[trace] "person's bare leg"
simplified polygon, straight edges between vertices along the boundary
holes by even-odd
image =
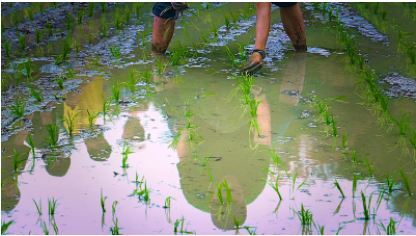
[[[307,51],[306,39],[305,28],[303,14],[300,7],[299,3],[290,7],[284,7],[280,8],[281,17],[284,28],[292,43],[296,51]]]
[[[172,38],[174,32],[175,24],[175,20],[171,19],[164,19],[160,17],[156,16],[154,16],[153,26],[152,39],[152,52],[156,54],[164,54],[167,49]]]
[[[265,50],[269,33],[270,25],[271,3],[264,2],[266,3],[256,3],[256,32],[255,45],[255,49],[261,50]],[[261,68],[261,66],[263,59],[261,53],[252,53],[252,55],[250,56],[248,64],[241,70],[247,74],[252,74]]]

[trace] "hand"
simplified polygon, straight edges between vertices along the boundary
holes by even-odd
[[[254,74],[262,68],[263,63],[263,59],[262,55],[258,52],[253,52],[249,59],[248,63],[241,69],[241,72],[245,75],[252,75]]]

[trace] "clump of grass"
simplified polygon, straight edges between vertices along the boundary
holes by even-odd
[[[10,107],[12,113],[16,118],[20,118],[23,117],[25,110],[25,102],[20,99],[16,99],[14,104]]]
[[[56,209],[57,204],[57,200],[53,198],[52,199],[48,199],[48,213],[50,217],[54,217]]]
[[[345,198],[345,195],[338,181],[337,180],[336,178],[334,184],[340,193],[342,198]]]
[[[64,121],[65,127],[70,136],[72,137],[74,133],[75,129],[76,121],[77,115],[78,117],[78,112],[74,111],[69,111],[65,113]]]
[[[48,136],[49,146],[52,147],[56,147],[58,143],[59,135],[59,129],[56,123],[51,124],[47,125]]]
[[[163,208],[167,209],[170,208],[171,202],[171,197],[169,196],[167,197],[166,197]]]
[[[7,234],[7,231],[11,224],[12,224],[15,222],[12,220],[7,222],[6,221],[2,221],[1,230],[1,234],[3,235]]]
[[[305,209],[303,204],[301,205],[301,209],[298,213],[299,218],[302,226],[311,226],[313,221],[313,216],[310,210],[308,208],[307,210]]]
[[[39,216],[43,215],[42,214],[42,204],[40,199],[39,202],[37,202],[33,199],[32,199],[35,205],[38,215]]]
[[[366,220],[366,221],[370,219],[369,206],[367,204],[366,198],[365,194],[361,191],[361,195],[363,207],[364,220]]]
[[[107,198],[107,196],[104,196],[101,188],[100,197],[100,204],[102,211],[103,215],[106,211],[105,204],[105,202]]]
[[[121,52],[119,47],[114,45],[113,45],[109,47],[109,49],[111,56],[117,59],[120,59],[121,57]]]
[[[406,174],[402,171],[400,171],[400,173],[405,189],[409,196],[412,196],[413,195],[410,185],[409,181]]]
[[[128,158],[129,154],[133,153],[130,147],[131,146],[129,146],[125,144],[123,147],[122,154],[121,152],[122,156],[122,168],[127,168],[130,166],[127,163]]]
[[[99,114],[98,112],[96,113],[92,113],[87,109],[88,120],[89,126],[91,129],[94,126],[96,118],[100,115]]]

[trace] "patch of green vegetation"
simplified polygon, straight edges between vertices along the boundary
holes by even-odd
[[[15,222],[12,220],[8,221],[2,221],[1,230],[1,234],[3,235],[7,234],[7,231],[10,226],[11,225]]]
[[[57,124],[55,123],[51,124],[48,124],[47,127],[48,135],[49,146],[53,148],[57,146],[59,137],[59,128]]]
[[[25,108],[25,102],[20,99],[16,99],[14,104],[10,106],[11,112],[16,118],[20,118],[24,116]]]

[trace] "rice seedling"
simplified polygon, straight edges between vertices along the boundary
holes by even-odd
[[[5,54],[6,57],[10,57],[11,47],[11,45],[9,41],[5,41],[3,44],[2,42]]]
[[[51,218],[53,218],[55,214],[57,202],[57,200],[53,198],[52,199],[48,199],[48,213]]]
[[[45,26],[49,37],[51,37],[53,34],[53,27],[52,23],[48,21],[49,22],[46,22]]]
[[[140,5],[136,5],[135,10],[135,12],[137,20],[139,20],[141,7]]]
[[[274,185],[272,185],[272,187],[278,195],[280,201],[284,200],[283,199],[281,194],[279,190],[278,179],[277,177]]]
[[[41,93],[39,91],[32,87],[29,87],[30,92],[32,97],[34,97],[35,98],[37,102],[41,102],[43,101],[43,97]]]
[[[25,110],[25,102],[20,99],[16,99],[14,104],[10,106],[11,112],[16,118],[20,118],[23,117]]]
[[[297,177],[298,174],[295,172],[292,177],[292,191],[293,193],[295,188]]]
[[[104,101],[102,107],[102,112],[104,121],[105,123],[105,118],[106,116],[109,112],[110,105],[109,101]]]
[[[248,235],[256,235],[256,228],[255,227],[247,226],[242,227],[250,234]]]
[[[171,201],[171,197],[169,196],[167,197],[166,197],[163,208],[167,209],[170,208]]]
[[[117,103],[119,103],[120,99],[120,85],[117,83],[113,85],[112,88],[112,100]]]
[[[84,10],[82,9],[78,11],[77,14],[77,22],[78,24],[82,24],[84,16]]]
[[[59,137],[59,129],[56,123],[52,123],[54,124],[48,124],[47,127],[48,135],[49,146],[52,147],[52,148],[57,146]]]
[[[174,223],[174,234],[194,234],[193,232],[187,231],[184,227],[185,218],[184,220],[183,216],[181,219],[177,219]]]
[[[392,219],[394,218],[390,218],[389,224],[388,224],[386,229],[385,231],[387,235],[396,235],[396,222]]]
[[[33,198],[32,200],[34,203],[39,217],[40,216],[42,215],[42,207],[41,200],[38,201],[40,202],[36,202]]]
[[[370,219],[369,206],[370,204],[367,205],[366,197],[362,191],[361,190],[361,195],[363,207],[364,220],[366,220],[366,221]]]
[[[102,13],[106,12],[107,8],[107,4],[106,6],[107,3],[103,2],[101,3],[100,4],[100,5]]]
[[[75,130],[76,120],[79,113],[80,112],[74,111],[67,111],[65,114],[64,121],[65,127],[71,138],[73,135]]]
[[[346,150],[348,147],[348,140],[346,135],[344,133],[342,136],[342,140],[341,145],[342,143],[342,149]]]
[[[301,204],[301,209],[302,210],[298,211],[298,216],[301,222],[301,225],[304,226],[311,226],[313,221],[313,216],[310,210],[308,208],[307,210],[305,209],[303,204]]]
[[[44,235],[49,235],[49,231],[47,226],[45,222],[43,220],[41,223],[41,227]]]
[[[357,187],[357,176],[355,175],[353,175],[352,188],[353,198],[354,198]]]
[[[93,16],[94,12],[94,2],[90,2],[89,4],[88,2],[88,16],[91,17]]]
[[[275,165],[276,166],[280,166],[282,165],[282,161],[280,156],[279,155],[276,151],[272,149],[271,152],[271,158],[273,162]]]
[[[103,215],[106,211],[105,204],[105,202],[107,198],[107,196],[104,196],[101,188],[100,197],[100,204],[102,211]]]
[[[114,224],[111,228],[110,226],[110,231],[112,235],[120,235],[120,229],[118,225],[118,218],[116,218],[114,222]]]
[[[165,63],[162,59],[158,59],[154,62],[156,62],[156,71],[158,75],[163,75],[165,72],[167,67],[167,63]]]
[[[342,198],[345,198],[345,196],[344,192],[341,187],[338,181],[337,180],[336,178],[334,184],[340,193]]]
[[[2,221],[1,230],[1,234],[3,235],[7,234],[7,231],[10,226],[11,225],[15,222],[12,220],[11,220],[7,222],[6,221]]]
[[[138,187],[134,190],[132,195],[136,196],[138,197],[140,201],[144,201],[145,203],[149,203],[150,199],[149,193],[149,189],[147,188],[147,184],[142,178],[142,181]]]
[[[32,134],[29,134],[27,140],[27,142],[30,148],[31,154],[32,152],[32,157],[35,158],[35,148],[32,136]]]
[[[127,163],[128,158],[129,154],[133,153],[129,145],[124,144],[121,154],[122,154],[122,166],[120,167],[124,168],[128,168],[130,166]]]
[[[376,214],[380,206],[382,201],[383,201],[385,192],[384,188],[379,194],[377,200],[376,205],[377,203],[375,213]]]
[[[63,46],[62,53],[55,58],[55,64],[58,65],[62,64],[64,62],[68,60],[69,54],[71,50],[71,42],[70,44],[71,39],[69,37],[68,39],[64,41]]]
[[[402,171],[400,171],[400,173],[403,183],[405,189],[409,196],[412,196],[413,194],[411,189],[409,180],[408,179],[406,174]]]
[[[325,230],[325,226],[319,226],[319,233],[320,235],[324,235],[325,233],[324,234]]]
[[[118,201],[113,201],[112,206],[112,213],[113,221],[115,218],[116,210],[117,204],[118,206]]]
[[[109,47],[109,49],[110,53],[113,58],[120,59],[121,57],[121,52],[119,47],[115,45],[113,45]]]
[[[56,80],[58,87],[58,88],[62,90],[63,88],[64,90],[64,82],[66,79],[67,78],[63,75],[59,75]]]
[[[90,128],[92,128],[94,126],[96,118],[99,116],[99,112],[93,113],[91,113],[87,108],[88,123]]]
[[[389,175],[386,179],[387,190],[389,197],[393,191],[394,183],[394,181],[392,177],[390,176]]]
[[[333,137],[337,137],[338,133],[336,123],[334,118],[332,114],[331,116],[331,120],[332,134]]]
[[[226,26],[227,31],[231,28],[231,24],[229,19],[226,15],[224,18],[225,24],[225,28]]]
[[[23,34],[21,34],[18,39],[18,43],[19,47],[23,52],[26,48],[27,44],[27,40],[25,35]]]

